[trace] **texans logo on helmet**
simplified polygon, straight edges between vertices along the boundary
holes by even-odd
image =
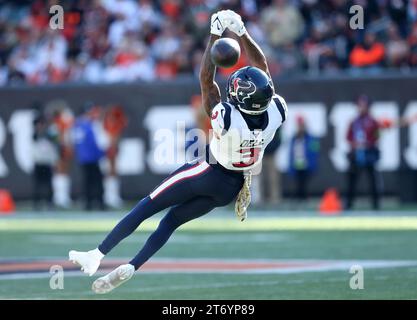
[[[236,99],[241,103],[243,103],[245,99],[249,98],[252,94],[254,94],[256,90],[256,87],[254,83],[250,81],[244,81],[238,78],[236,78],[233,83],[234,92],[236,96]]]

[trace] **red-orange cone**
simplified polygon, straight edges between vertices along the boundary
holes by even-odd
[[[320,202],[319,209],[320,214],[327,215],[335,215],[339,214],[342,210],[342,206],[340,198],[338,193],[336,189],[332,188],[327,190],[326,190]]]
[[[8,190],[4,189],[0,189],[0,214],[10,214],[15,211],[15,204],[12,197],[10,192]]]

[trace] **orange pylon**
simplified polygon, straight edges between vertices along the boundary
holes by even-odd
[[[332,188],[326,190],[320,202],[319,209],[320,214],[327,215],[335,215],[339,214],[342,210],[342,206],[340,198],[338,193],[336,189]]]
[[[3,214],[10,214],[15,211],[15,204],[12,197],[10,192],[8,190],[4,189],[0,189],[0,215]]]

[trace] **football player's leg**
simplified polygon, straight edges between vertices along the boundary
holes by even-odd
[[[69,260],[78,265],[81,266],[81,270],[85,273],[91,276],[96,272],[100,265],[102,259],[103,259],[104,255],[97,248],[86,252],[82,252],[73,250],[69,251]]]
[[[194,179],[198,179],[198,176],[208,169],[208,165],[196,164],[194,165],[186,164],[173,173],[167,178],[147,197],[141,200],[113,229],[107,236],[97,249],[86,252],[79,252],[72,250],[69,254],[69,259],[75,263],[79,264],[84,272],[90,275],[94,274],[98,269],[101,259],[107,254],[122,240],[131,234],[145,220],[158,212],[167,208],[173,205],[182,203],[190,199],[195,196],[187,182],[187,178]]]
[[[152,233],[139,253],[127,264],[120,266],[108,274],[98,279],[93,283],[92,288],[94,292],[101,294],[109,292],[122,284],[131,278],[135,270],[141,266],[164,245],[175,230],[181,225],[191,220],[199,217],[211,211],[216,205],[215,201],[211,198],[207,197],[197,197],[182,204],[172,207],[166,215],[161,221],[157,229]]]
[[[111,231],[96,249],[85,252],[81,252],[73,250],[69,251],[69,260],[81,266],[81,270],[90,275],[93,275],[97,270],[103,257],[107,254],[121,241],[135,231],[142,222],[149,217],[163,209],[159,204],[154,202],[148,197],[146,197],[139,202]]]
[[[145,220],[155,214],[169,207],[186,202],[196,196],[189,186],[189,180],[198,181],[199,175],[203,173],[209,168],[207,163],[203,163],[206,165],[200,164],[186,164],[174,172],[152,191],[149,196],[143,199],[126,217],[121,220],[100,245],[99,249],[102,253],[106,254],[123,239],[129,235]]]
[[[209,212],[217,206],[217,203],[211,198],[202,196],[190,200],[182,204],[172,207],[166,215],[161,221],[158,227],[150,236],[141,250],[130,262],[137,269],[142,265],[165,244],[176,229],[183,224],[189,221],[202,216]]]

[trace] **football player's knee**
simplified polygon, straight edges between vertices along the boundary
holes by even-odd
[[[216,203],[218,207],[222,207],[227,205],[231,203],[236,197],[238,193],[238,191],[236,194],[232,193],[228,194],[223,194],[223,196],[218,198],[216,202]]]
[[[222,207],[227,205],[232,201],[228,198],[224,197],[223,198],[217,199],[216,203],[216,207]]]
[[[183,223],[174,213],[170,212],[169,211],[161,221],[161,225],[162,224],[167,227],[168,227],[173,230],[177,229]]]

